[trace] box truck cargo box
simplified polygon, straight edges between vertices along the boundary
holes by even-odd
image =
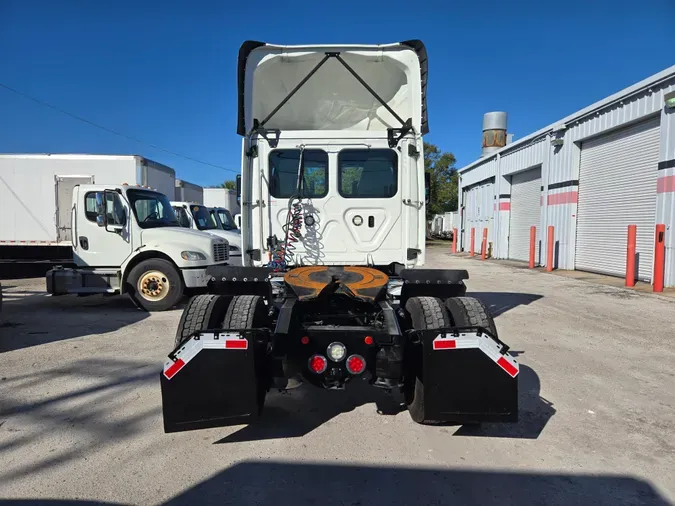
[[[228,210],[233,216],[241,212],[239,203],[237,201],[237,196],[236,191],[224,188],[205,188],[203,192],[204,198],[204,205],[208,207],[217,208],[223,208]]]
[[[200,205],[204,203],[204,190],[201,186],[179,179],[175,179],[175,189],[174,200],[179,201],[200,204]]]
[[[134,185],[150,187],[170,197],[175,195],[175,170],[139,156],[113,156],[78,154],[15,154],[11,155],[0,155],[0,247],[21,246],[25,254],[25,246],[71,246],[71,209],[73,188],[77,185],[89,184]],[[2,258],[12,257],[5,251]]]

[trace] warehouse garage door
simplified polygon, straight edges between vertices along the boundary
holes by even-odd
[[[464,214],[463,218],[464,234],[464,239],[463,248],[467,253],[470,249],[471,228],[475,229],[475,252],[480,254],[483,229],[488,227],[488,241],[491,241],[490,232],[492,228],[494,197],[494,181],[492,178],[485,182],[472,187],[464,192]]]
[[[656,184],[659,155],[659,117],[602,137],[584,142],[581,151],[575,269],[621,276],[625,275],[625,263],[628,224],[637,224],[638,278],[651,281],[653,260],[653,243],[656,207]]]
[[[541,167],[511,176],[511,207],[509,229],[509,246],[508,257],[511,259],[525,261],[529,260],[530,236],[530,228],[535,225],[537,229],[537,235],[535,255],[535,261],[539,260],[539,235],[541,208]]]

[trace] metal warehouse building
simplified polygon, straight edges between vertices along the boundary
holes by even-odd
[[[637,225],[637,277],[652,282],[654,262],[655,224],[665,224],[665,286],[675,286],[675,65],[651,77],[517,141],[506,144],[506,113],[489,113],[484,117],[483,157],[460,169],[459,195],[461,218],[460,248],[469,252],[472,228],[475,232],[476,251],[480,251],[483,229],[487,228],[494,258],[528,260],[530,247],[530,226],[537,226],[536,259],[539,265],[546,265],[547,226],[554,226],[554,268],[575,269],[620,276],[625,275],[626,261],[627,227],[631,224]]]

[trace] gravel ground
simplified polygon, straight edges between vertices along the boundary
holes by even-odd
[[[430,267],[466,268],[470,271],[469,291],[491,306],[501,338],[512,347],[521,365],[520,387],[521,421],[513,425],[487,425],[477,428],[416,425],[380,392],[357,384],[346,392],[326,392],[304,387],[285,395],[269,394],[264,419],[256,426],[212,429],[168,435],[162,429],[159,371],[172,342],[181,310],[149,315],[134,308],[125,297],[47,298],[43,279],[3,280],[5,295],[0,336],[0,503],[54,499],[80,504],[363,504],[672,504],[675,495],[675,352],[671,343],[675,333],[675,300],[498,264],[454,257],[439,248],[428,250]],[[378,415],[376,404],[391,408]]]

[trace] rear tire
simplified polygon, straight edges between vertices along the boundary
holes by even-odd
[[[268,322],[267,314],[268,312],[267,307],[264,303],[264,299],[260,296],[246,295],[234,296],[227,310],[222,326],[223,329],[242,329],[265,328]],[[262,412],[267,391],[271,383],[270,366],[267,360],[265,348],[254,345],[255,354],[255,366],[258,386],[257,397],[259,413]],[[250,345],[254,344],[257,340],[252,336],[248,337]]]
[[[184,283],[176,267],[169,261],[159,258],[152,258],[141,262],[131,269],[127,281],[127,290],[137,304],[147,311],[162,311],[170,309],[178,303],[184,294]]]
[[[189,301],[182,314],[177,331],[174,344],[175,348],[179,347],[192,333],[203,330],[210,329],[220,329],[229,305],[230,298],[224,296],[207,294],[194,296]]]
[[[446,299],[446,307],[448,310],[450,318],[454,326],[478,326],[484,328],[495,337],[498,337],[496,327],[493,318],[488,309],[481,301],[472,297],[455,297]]]
[[[224,329],[248,329],[265,326],[267,313],[267,309],[261,296],[247,295],[234,296],[227,310],[222,327]]]
[[[425,411],[422,345],[410,345],[406,353],[406,374],[404,380],[404,400],[412,419],[416,422],[422,424],[432,424],[442,422],[438,420],[431,420],[426,417]],[[441,328],[450,326],[450,319],[442,300],[434,297],[411,297],[406,304],[406,309],[412,319],[412,328],[418,330]]]

